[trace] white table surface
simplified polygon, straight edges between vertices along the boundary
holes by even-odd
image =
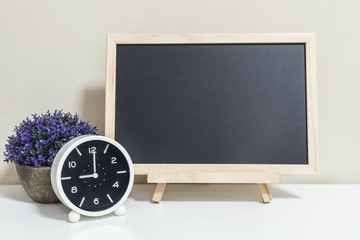
[[[150,203],[151,195],[155,185],[148,185],[135,185],[130,196],[125,204],[127,212],[124,216],[118,217],[112,214],[99,218],[82,217],[79,223],[68,223],[67,218],[68,210],[63,204],[39,204],[32,201],[26,194],[21,186],[0,186],[0,239],[47,239],[51,240],[64,239],[84,240],[133,239],[246,239],[299,239],[303,240],[314,239],[318,240],[327,239],[345,240],[350,239],[360,239],[360,185],[270,185],[270,190],[274,199],[268,204],[262,204],[256,185],[168,185],[161,204]]]

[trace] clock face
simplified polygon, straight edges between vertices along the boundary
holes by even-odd
[[[61,175],[61,187],[69,201],[74,205],[79,208],[86,211],[102,211],[111,207],[121,200],[127,190],[130,180],[130,171],[128,162],[121,150],[111,143],[100,140],[90,140],[80,144],[71,151],[67,156],[62,166]]]

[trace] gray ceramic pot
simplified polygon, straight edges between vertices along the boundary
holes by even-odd
[[[35,202],[44,203],[55,203],[60,202],[55,194],[51,185],[51,181],[50,174],[51,167],[40,167],[38,168],[32,167],[16,166],[17,173],[21,183],[23,187],[26,192]]]

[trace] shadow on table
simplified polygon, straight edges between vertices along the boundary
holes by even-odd
[[[47,218],[64,221],[67,221],[67,216],[70,210],[61,203],[44,204],[38,203],[36,205],[38,213]]]
[[[161,201],[243,201],[262,202],[261,196],[256,184],[167,184],[163,197]],[[137,201],[151,201],[155,186],[154,184],[143,184],[134,186],[129,198],[132,198]],[[269,185],[269,187],[273,200],[277,198],[299,198],[299,196],[293,194],[285,191],[273,185]]]
[[[0,196],[3,198],[8,198],[17,201],[27,203],[35,203],[27,194],[21,185],[11,185],[7,186],[4,187],[7,187],[12,190],[6,190],[2,191]]]
[[[60,220],[64,220],[64,222],[67,218],[67,215],[69,211],[62,203],[38,203],[32,200],[27,194],[21,185],[12,185],[10,186],[5,186],[10,188],[8,189],[4,189],[4,191],[2,191],[0,196],[3,198],[7,198],[16,201],[21,202],[27,204],[31,204],[35,207],[33,208],[38,211],[40,215],[41,215],[48,218]]]

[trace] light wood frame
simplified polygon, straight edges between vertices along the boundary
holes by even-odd
[[[116,44],[187,44],[236,43],[305,43],[306,69],[307,128],[308,146],[308,164],[297,165],[275,164],[134,164],[135,172],[136,175],[148,175],[148,182],[165,183],[177,182],[190,183],[207,183],[216,176],[217,182],[222,183],[266,183],[279,182],[279,175],[308,174],[314,174],[318,173],[318,148],[317,105],[316,57],[316,41],[314,33],[233,33],[229,34],[109,34],[107,37],[107,61],[106,84],[105,123],[105,135],[114,139],[115,133],[116,67]]]

